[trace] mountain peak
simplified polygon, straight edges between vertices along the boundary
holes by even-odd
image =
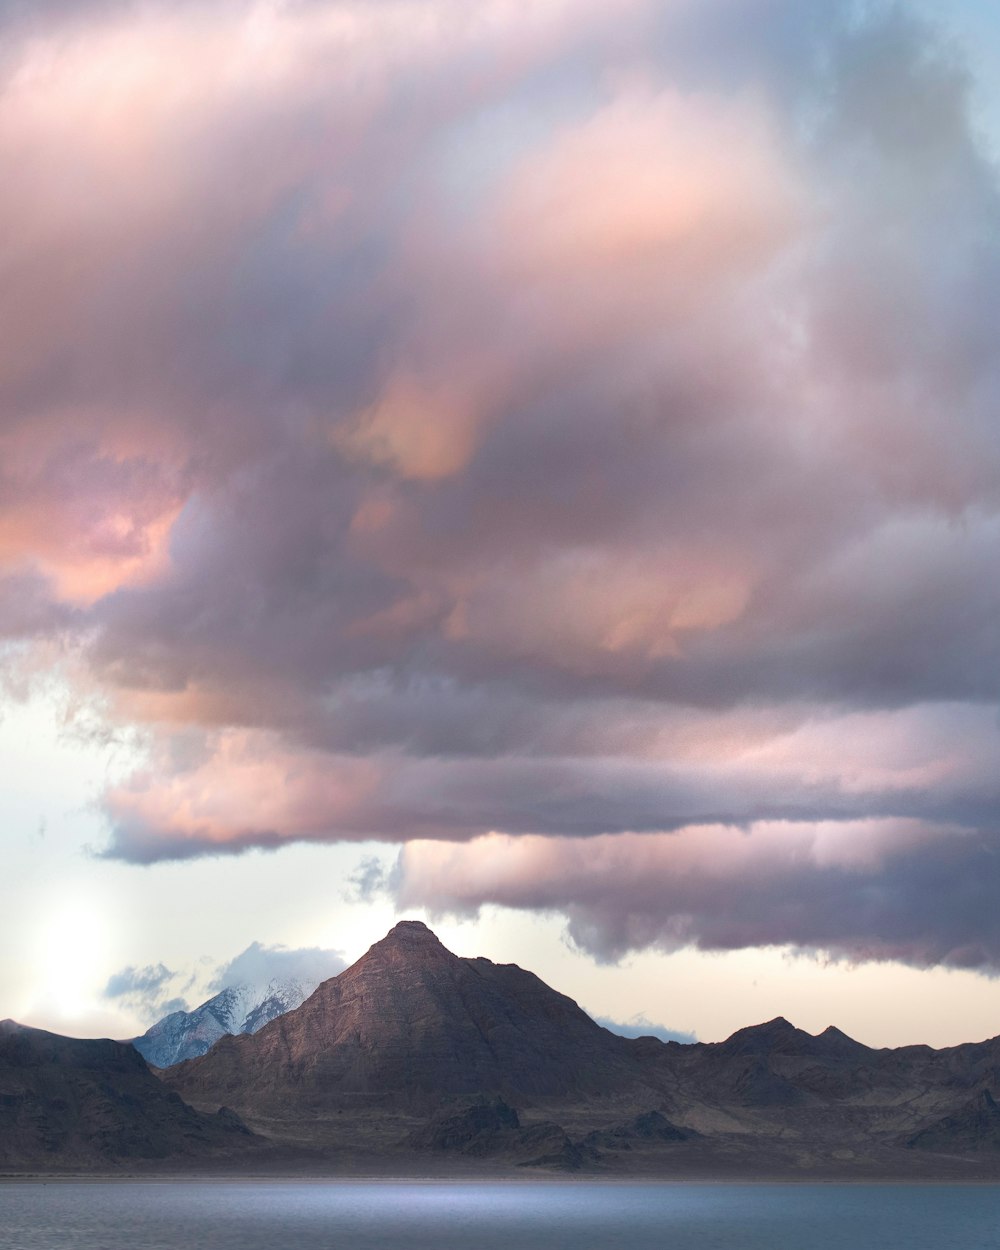
[[[737,1031],[723,1042],[715,1044],[725,1052],[732,1054],[760,1054],[797,1047],[813,1042],[812,1036],[795,1027],[784,1017],[780,1016],[761,1024],[746,1027]]]
[[[192,1011],[180,1010],[172,1012],[154,1024],[140,1037],[133,1039],[133,1045],[151,1065],[162,1068],[202,1055],[224,1036],[256,1032],[271,1020],[300,1005],[315,987],[313,982],[304,984],[296,979],[272,979],[266,983],[238,982],[224,987]]]
[[[779,1015],[771,1020],[757,1027],[761,1030],[766,1030],[773,1033],[788,1033],[797,1031],[796,1026],[792,1025],[785,1017]]]
[[[393,960],[448,956],[451,960],[458,958],[447,950],[430,928],[420,920],[404,920],[399,922],[380,940],[370,948],[365,958],[372,956],[387,956]]]
[[[778,1016],[771,1020],[756,1025],[746,1026],[732,1034],[728,1041],[746,1038],[762,1038],[769,1039],[792,1036],[798,1034],[799,1030],[784,1017]]]
[[[441,945],[440,941],[428,926],[420,920],[401,920],[386,934],[386,939],[395,936],[400,939],[423,940],[430,940],[437,945]]]

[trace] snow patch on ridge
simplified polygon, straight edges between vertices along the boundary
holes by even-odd
[[[254,1033],[275,1018],[301,1005],[316,987],[315,983],[305,983],[297,979],[272,979],[264,984],[240,983],[226,987],[192,1011],[175,1011],[157,1022],[140,1037],[133,1039],[133,1044],[148,1062],[158,1067],[166,1067],[204,1054],[224,1035]]]

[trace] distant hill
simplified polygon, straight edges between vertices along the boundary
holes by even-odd
[[[231,1111],[208,1116],[195,1111],[157,1080],[130,1044],[106,1040],[71,1039],[7,1021],[0,1022],[0,1166],[11,1168],[58,1166],[63,1169],[98,1170],[144,1161],[167,1159],[241,1158],[255,1145],[251,1133]]]
[[[167,1067],[204,1054],[222,1037],[237,1034],[254,1033],[272,1020],[301,1004],[316,985],[292,979],[273,979],[264,984],[239,983],[225,988],[192,1011],[178,1011],[171,1013],[153,1025],[132,1043],[148,1062],[157,1067]]]

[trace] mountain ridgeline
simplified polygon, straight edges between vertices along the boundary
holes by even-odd
[[[166,1084],[204,1111],[230,1105],[261,1133],[338,1148],[346,1140],[377,1153],[406,1147],[551,1166],[662,1174],[1000,1176],[1000,1147],[991,1092],[1000,1087],[1000,1040],[936,1051],[924,1046],[874,1051],[832,1027],[815,1037],[780,1019],[741,1030],[722,1043],[683,1045],[651,1038],[625,1039],[597,1025],[576,1004],[519,967],[454,956],[422,923],[403,921],[348,970],[322,984],[299,1008],[275,1019],[252,1036],[223,1037],[207,1054],[163,1073]]]
[[[403,921],[347,970],[319,985],[307,999],[252,1031],[225,1033],[203,1054],[153,1074],[130,1047],[110,1042],[75,1042],[7,1023],[0,1033],[0,1158],[10,1165],[101,1168],[129,1156],[141,1161],[221,1160],[232,1169],[273,1167],[318,1173],[481,1174],[526,1167],[634,1176],[1000,1179],[1000,1039],[937,1050],[922,1046],[875,1050],[830,1027],[815,1037],[780,1019],[739,1031],[722,1043],[684,1045],[651,1037],[625,1039],[597,1025],[574,1002],[515,965],[455,956],[421,922]]]
[[[179,1010],[166,1015],[132,1043],[148,1062],[155,1067],[167,1067],[205,1053],[221,1038],[228,1035],[255,1032],[274,1019],[301,1004],[315,987],[293,979],[275,979],[261,986],[242,982],[226,987],[192,1011]]]

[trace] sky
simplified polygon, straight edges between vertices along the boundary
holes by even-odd
[[[1000,18],[981,0],[940,5],[833,0],[441,0],[0,0],[0,1015],[71,1034],[127,1036],[241,975],[334,975],[402,917],[425,919],[455,952],[523,964],[614,1026],[712,1040],[780,1014],[815,1033],[832,1022],[870,1045],[951,1044],[1000,1034],[1000,301]]]

